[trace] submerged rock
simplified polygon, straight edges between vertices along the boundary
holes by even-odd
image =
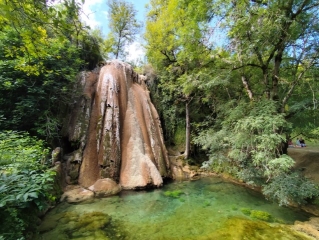
[[[171,171],[166,148],[164,144],[162,131],[158,113],[151,102],[145,82],[146,78],[134,72],[131,66],[122,62],[115,60],[106,63],[99,72],[83,73],[74,92],[82,92],[71,107],[70,115],[65,132],[70,142],[78,147],[75,151],[79,159],[75,159],[79,163],[78,178],[78,183],[85,188],[93,185],[100,179],[109,178],[121,184],[122,188],[127,189],[143,188],[151,186],[156,187],[163,185],[163,178],[171,178]],[[75,171],[67,168],[66,173],[69,183],[74,183]],[[69,160],[67,166],[75,161]]]
[[[296,231],[302,232],[308,235],[309,236],[316,238],[314,239],[319,239],[319,218],[317,217],[311,217],[309,221],[304,222],[298,221],[297,220],[293,226],[293,229],[298,230]]]
[[[269,239],[292,240],[301,239],[305,240],[307,239],[311,240],[313,238],[305,234],[290,228],[284,225],[279,224],[275,224],[271,225],[265,222],[261,221],[252,221],[248,219],[238,217],[234,217],[228,219],[222,226],[222,227],[208,236],[205,236],[205,238],[197,238],[200,239]]]
[[[112,220],[110,216],[104,213],[98,212],[89,212],[80,214],[73,212],[65,212],[58,215],[58,217],[50,219],[46,219],[45,224],[43,223],[37,230],[42,233],[42,239],[50,240],[61,239],[92,239],[107,240],[111,239],[118,240],[127,239],[125,230],[122,227],[120,222]]]

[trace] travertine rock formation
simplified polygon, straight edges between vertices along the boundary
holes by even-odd
[[[76,175],[73,169],[78,168],[78,183],[85,187],[92,186],[98,179],[110,178],[121,184],[122,188],[126,189],[143,188],[149,186],[161,186],[164,178],[171,177],[169,161],[163,138],[159,117],[156,110],[151,102],[145,82],[146,78],[134,72],[131,66],[119,61],[113,60],[105,64],[99,72],[83,73],[75,90],[79,97],[74,100],[67,126],[66,134],[70,142],[78,147],[74,152],[65,156],[67,177],[72,184]]]
[[[112,179],[106,178],[102,179],[100,179],[96,181],[94,185],[90,186],[88,189],[95,193],[96,196],[100,197],[104,197],[117,194],[118,193],[121,191],[121,187],[115,182]]]

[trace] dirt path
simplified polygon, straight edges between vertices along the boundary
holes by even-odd
[[[319,184],[319,148],[317,147],[307,147],[303,148],[288,148],[288,155],[292,157],[296,162],[295,169],[296,169],[302,170],[306,177],[315,182]]]

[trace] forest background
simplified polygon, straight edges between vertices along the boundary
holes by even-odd
[[[2,215],[0,231],[0,239],[20,239],[33,237],[36,221],[36,215],[56,200],[60,190],[53,191],[53,172],[49,170],[48,153],[56,146],[65,146],[66,140],[61,133],[65,114],[74,96],[72,89],[79,71],[94,69],[101,62],[114,57],[127,62],[129,45],[135,41],[138,34],[142,34],[146,56],[142,61],[131,62],[136,71],[147,76],[152,99],[160,115],[167,145],[182,153],[187,163],[218,172],[227,172],[239,180],[262,188],[265,196],[284,205],[294,203],[302,204],[315,200],[319,193],[317,186],[292,169],[294,162],[287,154],[287,139],[300,134],[308,140],[317,139],[319,134],[318,102],[319,2],[314,0],[241,0],[237,1],[223,0],[202,1],[198,0],[149,0],[145,22],[137,20],[137,11],[131,2],[110,0],[104,3],[108,6],[108,35],[104,37],[101,30],[88,27],[81,18],[84,1],[64,0],[58,2],[39,0],[10,1],[0,0],[0,174],[0,211]]]

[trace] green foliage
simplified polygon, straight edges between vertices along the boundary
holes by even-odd
[[[43,136],[51,137],[56,137],[59,127],[58,114],[61,112],[63,103],[68,101],[69,89],[71,84],[74,80],[80,65],[82,62],[79,58],[79,54],[78,50],[67,42],[62,43],[52,38],[47,49],[47,56],[41,59],[41,71],[34,75],[26,72],[18,67],[16,56],[8,57],[0,53],[0,68],[1,72],[0,81],[0,113],[5,117],[7,121],[0,122],[0,130],[10,129],[21,130],[28,130],[32,129],[34,133]],[[22,43],[20,41],[12,42],[11,39],[19,39],[18,34],[12,29],[9,28],[0,34],[0,45],[8,46]]]
[[[193,124],[194,116],[198,109],[202,107],[202,103],[201,99],[202,95],[199,89],[202,73],[211,74],[213,62],[209,55],[210,51],[208,50],[211,46],[209,30],[209,23],[211,15],[211,3],[206,1],[193,0],[189,1],[180,1],[176,0],[164,1],[157,1],[155,0],[150,2],[150,6],[146,28],[145,38],[147,42],[146,53],[148,60],[156,70],[159,77],[158,90],[155,94],[159,95],[160,102],[157,106],[161,105],[160,110],[163,121],[164,134],[169,143],[176,142],[175,138],[176,134],[179,135],[179,126],[185,126],[187,134],[185,138],[185,155],[188,159],[191,141],[191,125]],[[191,112],[185,109],[197,109]]]
[[[275,201],[278,201],[280,205],[288,205],[292,203],[304,204],[308,201],[313,200],[314,198],[319,196],[319,190],[318,186],[300,175],[300,174],[295,172],[293,173],[280,175],[275,178],[268,184],[263,187],[263,194],[268,198]]]
[[[178,125],[175,131],[173,142],[177,147],[182,147],[182,149],[185,145],[186,139],[185,126],[183,125]]]
[[[78,43],[80,32],[83,28],[79,20],[79,4],[65,0],[59,5],[47,6],[45,1],[34,1],[26,0],[18,2],[9,2],[0,0],[1,16],[0,27],[5,33],[8,29],[12,29],[16,32],[17,36],[14,40],[19,42],[19,44],[9,44],[4,47],[4,53],[6,57],[13,57],[16,61],[16,69],[24,72],[29,75],[38,75],[45,70],[42,60],[53,55],[50,53],[51,45],[59,44],[63,44],[71,39]],[[77,34],[74,34],[71,38],[71,33],[73,34],[77,28]]]
[[[227,172],[248,183],[260,185],[271,181],[284,174],[288,174],[295,161],[283,153],[286,138],[292,131],[305,133],[312,138],[317,137],[319,118],[317,108],[318,90],[318,40],[318,2],[313,0],[288,1],[243,1],[221,0],[209,1],[189,0],[185,1],[173,0],[162,1],[151,0],[147,20],[145,38],[147,42],[147,56],[158,76],[155,82],[156,87],[150,90],[162,117],[165,136],[169,143],[174,142],[174,137],[185,118],[184,104],[190,100],[190,117],[194,142],[201,146],[209,154],[209,159],[202,167],[220,172]]]
[[[48,151],[44,146],[44,142],[35,138],[25,133],[10,131],[0,132],[0,180],[1,184],[0,189],[0,212],[1,216],[0,225],[0,235],[8,239],[17,239],[21,238],[34,230],[37,213],[47,208],[49,203],[55,201],[55,196],[52,195],[51,190],[52,190],[55,172],[48,170],[46,166],[46,159]]]
[[[51,140],[58,136],[63,116],[63,112],[70,101],[70,91],[73,91],[72,84],[75,80],[79,70],[86,68],[93,69],[101,59],[100,49],[99,45],[102,41],[96,32],[89,33],[79,19],[80,4],[73,1],[63,0],[60,5],[47,6],[45,1],[32,1],[8,2],[0,0],[1,13],[0,26],[0,48],[4,50],[0,52],[0,115],[4,117],[7,121],[0,121],[0,130],[13,130],[26,131]]]
[[[26,170],[40,170],[44,168],[49,150],[45,147],[43,141],[30,136],[26,133],[22,132],[10,131],[0,131],[0,171],[7,173],[13,173],[17,171]]]
[[[0,190],[0,208],[10,207],[14,207],[25,208],[29,206],[31,202],[34,202],[40,210],[43,210],[46,205],[45,200],[49,200],[50,197],[49,192],[52,187],[53,177],[55,173],[51,171],[20,171],[22,172],[7,174],[1,173],[0,177],[2,184]]]
[[[281,135],[281,131],[287,131],[290,125],[284,120],[284,115],[276,113],[276,102],[265,100],[261,102],[243,103],[238,103],[237,107],[229,108],[223,108],[226,109],[219,114],[224,116],[224,120],[213,128],[201,133],[195,141],[209,151],[209,161],[205,162],[202,167],[208,169],[212,169],[218,172],[226,172],[243,180],[249,184],[260,185],[264,185],[263,192],[268,198],[278,201],[280,205],[287,205],[292,202],[302,204],[306,203],[306,199],[311,199],[319,195],[317,186],[296,173],[289,173],[295,162],[289,156],[281,153],[282,142],[286,139]]]
[[[280,133],[284,128],[288,128],[289,124],[285,121],[284,116],[280,114],[276,114],[276,103],[265,99],[264,101],[248,103],[242,102],[235,107],[231,109],[227,107],[221,114],[225,114],[225,118],[221,125],[221,129],[211,130],[201,133],[199,137],[195,139],[196,143],[200,144],[210,152],[210,161],[204,165],[206,167],[216,161],[228,161],[232,165],[237,167],[237,176],[245,180],[253,180],[253,178],[266,178],[270,179],[282,173],[288,172],[295,162],[289,156],[280,154],[281,148],[281,143],[285,140]]]
[[[148,16],[148,20],[146,26],[146,30],[145,37],[148,43],[147,50],[147,55],[149,60],[155,67],[160,69],[171,65],[173,72],[175,67],[180,68],[182,72],[188,69],[192,69],[198,64],[205,61],[208,53],[206,44],[210,45],[207,39],[210,36],[205,36],[208,30],[207,25],[210,19],[211,11],[210,13],[211,2],[198,0],[184,1],[173,0],[160,2],[155,0],[151,2],[151,7]]]

